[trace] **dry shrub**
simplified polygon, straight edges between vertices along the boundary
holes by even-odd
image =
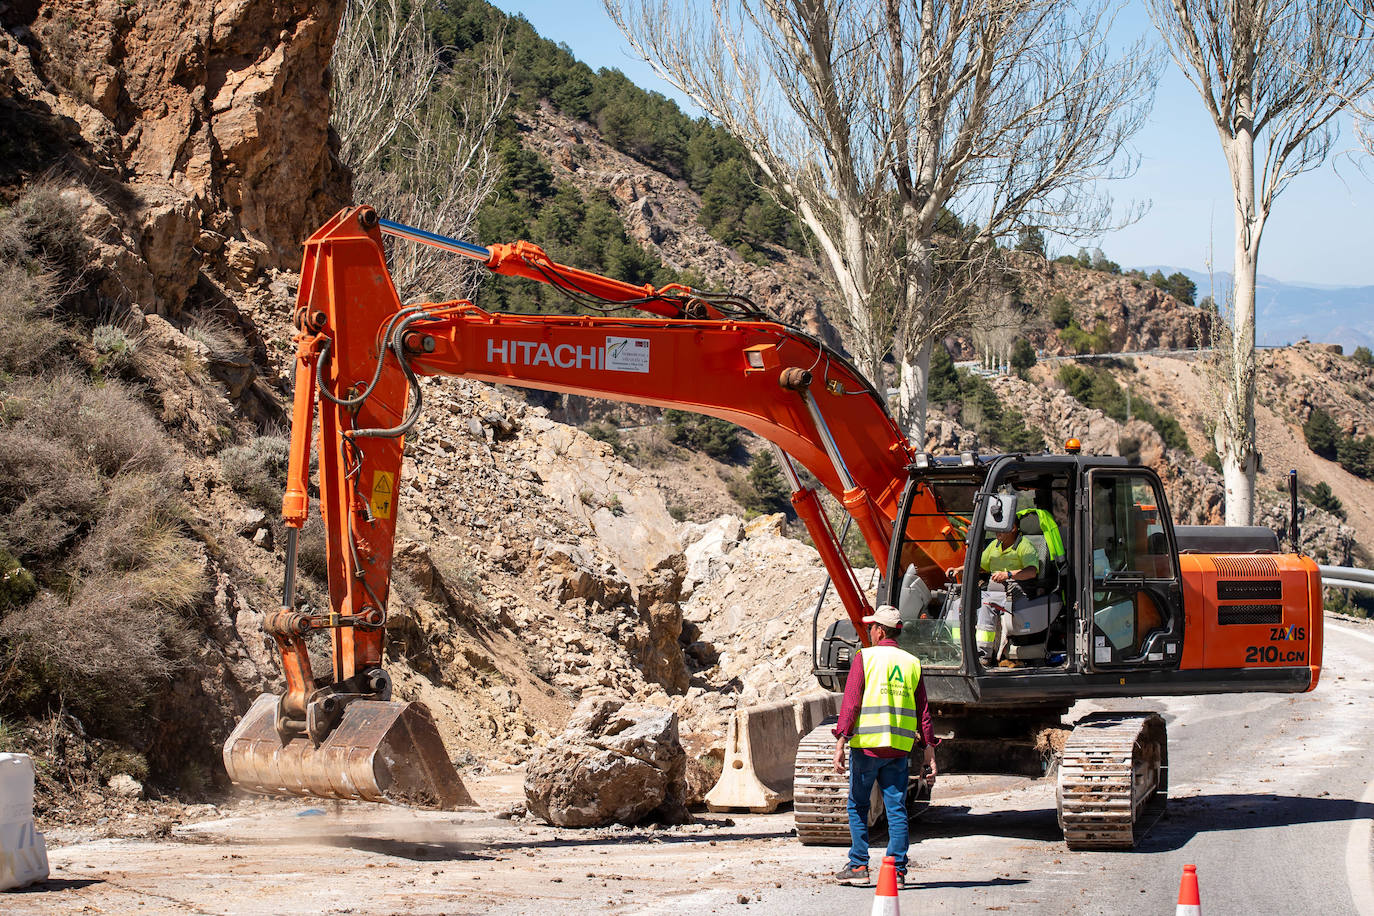
[[[140,476],[157,479],[156,492],[174,491],[178,464],[163,431],[126,387],[111,381],[98,388],[77,375],[66,373],[48,378],[19,379],[6,387],[0,417],[0,511],[6,514],[6,523],[0,531],[0,543],[23,562],[44,564],[60,559],[80,533],[88,529],[107,510],[102,474],[130,480]],[[111,494],[118,499],[119,486]]]
[[[183,619],[160,610],[151,601],[138,575],[109,575],[80,582],[69,600],[51,591],[40,594],[34,601],[7,614],[0,624],[0,637],[7,642],[4,671],[0,678],[0,691],[25,705],[48,702],[68,707],[89,722],[117,729],[148,695],[154,685],[169,678],[195,645]]]
[[[94,464],[96,470],[105,475],[136,472],[172,472],[178,463],[162,428],[128,387],[111,379],[98,386],[73,373],[66,372],[51,377],[20,380],[6,390],[5,410],[14,427],[65,445]]]
[[[0,212],[0,519],[0,706],[6,713],[69,708],[96,731],[120,733],[138,724],[134,713],[196,650],[197,630],[190,615],[205,600],[208,584],[203,548],[186,534],[179,451],[134,389],[113,378],[93,380],[71,369],[46,375],[60,347],[69,352],[76,336],[60,324],[62,298],[79,290],[87,247],[78,212],[66,204],[56,186],[28,186],[12,206]],[[89,333],[99,375],[133,371],[141,339],[134,324],[107,316]],[[111,758],[103,768],[146,775],[147,762]]]
[[[297,567],[300,572],[321,581],[327,581],[328,572],[325,531],[318,511],[308,518],[298,537],[297,550]]]
[[[110,381],[99,387],[86,387],[79,407],[80,439],[84,444],[86,453],[102,472],[109,475],[136,472],[173,474],[178,463],[162,428],[125,386]]]
[[[97,386],[73,373],[9,380],[0,387],[0,514],[0,547],[33,571],[36,586],[7,607],[0,622],[0,702],[8,708],[69,707],[100,732],[124,731],[143,700],[195,650],[194,630],[183,615],[203,602],[208,584],[202,548],[186,535],[179,463],[172,443],[128,387],[111,380]]]
[[[183,533],[182,504],[166,480],[151,474],[124,475],[112,481],[104,512],[76,552],[74,571],[82,579],[123,573],[139,591],[142,603],[170,612],[194,609],[204,596],[207,581],[200,547]]]
[[[14,264],[34,260],[56,274],[63,286],[72,287],[84,273],[89,244],[81,228],[81,214],[62,197],[60,186],[51,182],[36,182],[28,185],[10,207],[0,212],[0,263]]]
[[[255,438],[245,445],[229,447],[220,454],[222,477],[230,487],[260,507],[270,511],[280,508],[289,458],[290,442],[283,437],[276,435],[263,435]]]
[[[122,747],[105,745],[100,751],[94,767],[95,774],[102,782],[106,782],[113,777],[120,774],[126,774],[141,782],[145,782],[149,775],[149,763],[144,755]]]
[[[50,274],[33,272],[14,262],[0,262],[0,371],[18,375],[34,374],[47,366],[54,351],[71,337],[66,330],[48,317],[56,300],[55,282]]]
[[[133,473],[113,480],[89,534],[81,541],[63,575],[33,601],[9,611],[0,623],[0,638],[5,641],[0,693],[24,705],[55,704],[69,707],[98,728],[118,731],[158,682],[164,681],[195,649],[194,631],[182,614],[195,608],[204,598],[209,583],[199,545],[182,533],[181,505],[163,476]]]
[[[91,341],[97,355],[95,369],[99,373],[116,375],[131,371],[135,365],[135,358],[145,336],[136,330],[132,320],[126,319],[122,321],[117,320],[99,324],[92,330]]]
[[[211,313],[199,313],[192,317],[183,330],[186,336],[204,345],[212,356],[219,356],[241,353],[248,349],[247,343],[241,332],[224,319]]]
[[[9,552],[26,564],[46,564],[60,558],[80,531],[96,514],[102,494],[102,486],[95,471],[65,443],[52,441],[23,430],[0,429],[0,511],[6,520],[0,528],[0,541]]]

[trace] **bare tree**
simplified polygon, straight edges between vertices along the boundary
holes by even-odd
[[[1348,101],[1354,118],[1354,132],[1366,155],[1374,157],[1374,87],[1365,87],[1365,92],[1353,94],[1343,87],[1328,87]],[[1353,17],[1363,25],[1364,29],[1356,41],[1363,43],[1367,54],[1374,55],[1374,0],[1341,0]]]
[[[477,210],[492,192],[501,172],[491,140],[511,90],[501,34],[485,44],[479,56],[459,57],[447,66],[426,25],[429,2],[407,3],[402,0],[349,0],[330,66],[334,75],[332,124],[340,136],[342,161],[353,171],[354,200],[371,205],[388,218],[457,237],[470,237]],[[392,274],[403,299],[470,297],[479,276],[470,262],[427,247],[401,244],[389,251]]]
[[[1017,340],[1024,336],[1028,328],[1028,316],[1014,301],[1011,295],[1005,292],[998,293],[990,291],[989,299],[993,304],[993,320],[985,326],[973,329],[973,343],[981,358],[983,368],[1000,372],[1004,371],[1009,367],[1013,348]]]
[[[882,361],[895,354],[899,369],[899,420],[922,442],[931,341],[982,314],[978,279],[995,241],[1027,225],[1076,238],[1099,235],[1110,222],[1110,207],[1096,180],[1127,173],[1134,163],[1117,157],[1129,135],[1141,125],[1153,84],[1153,58],[1137,45],[1116,59],[1106,51],[1107,3],[1066,4],[1052,0],[747,0],[683,3],[678,0],[605,0],[608,11],[634,47],[656,70],[739,138],[781,198],[813,233],[841,298],[855,356],[874,384],[883,387]],[[941,231],[954,224],[972,227],[961,235]]]
[[[1370,24],[1343,3],[1320,0],[1148,0],[1150,13],[1184,75],[1194,84],[1216,128],[1232,180],[1235,226],[1232,318],[1221,348],[1225,383],[1216,430],[1216,448],[1223,465],[1227,525],[1247,525],[1253,520],[1257,453],[1255,439],[1255,292],[1261,236],[1276,196],[1298,175],[1321,166],[1337,139],[1336,116],[1374,84],[1374,59],[1367,46]]]

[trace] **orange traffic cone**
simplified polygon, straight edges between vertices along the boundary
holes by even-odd
[[[894,856],[884,856],[879,873],[874,901],[870,916],[900,916],[895,860]]]
[[[1184,869],[1180,885],[1176,916],[1201,916],[1201,910],[1198,883],[1195,865],[1187,864]]]

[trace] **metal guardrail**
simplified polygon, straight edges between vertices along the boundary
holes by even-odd
[[[1048,355],[1041,351],[1037,351],[1037,364],[1052,365],[1067,362],[1120,359],[1139,357],[1161,357],[1185,359],[1194,359],[1213,352],[1213,347],[1197,348],[1163,348],[1095,354],[1070,354]],[[973,360],[956,360],[953,364],[956,369],[964,369],[984,377],[993,377],[1009,374],[1011,370],[1004,364],[999,367],[987,367],[981,359]]]
[[[1374,592],[1374,570],[1351,567],[1346,567],[1319,565],[1319,571],[1322,577],[1322,586],[1328,588],[1338,588]]]
[[[1195,358],[1214,352],[1212,347],[1201,348],[1161,348],[1100,354],[1050,355],[1040,357],[1038,362],[1050,364],[1069,361],[1084,361],[1118,359],[1138,357]]]

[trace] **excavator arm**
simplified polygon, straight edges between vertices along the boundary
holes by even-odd
[[[390,682],[381,666],[404,439],[423,409],[420,377],[445,375],[687,410],[734,422],[775,444],[794,503],[857,630],[869,607],[814,491],[803,485],[795,465],[803,466],[852,515],[875,558],[885,558],[913,451],[874,390],[844,358],[803,333],[764,318],[740,299],[679,287],[637,286],[557,264],[529,242],[483,248],[381,220],[364,206],[339,213],[307,241],[295,319],[297,351],[291,450],[283,514],[287,530],[287,571],[282,606],[265,621],[283,656],[285,694],[262,696],[225,745],[226,766],[236,783],[261,791],[383,800],[450,807],[465,795],[423,706],[390,702]],[[491,272],[541,281],[592,307],[635,308],[645,317],[493,315],[465,301],[403,306],[385,265],[383,231],[482,261]],[[294,606],[295,536],[308,517],[311,441],[318,403],[319,506],[326,534],[330,611],[311,615]],[[304,640],[313,629],[329,633],[333,658],[331,677],[315,677]],[[354,761],[355,776],[338,780],[339,760]]]

